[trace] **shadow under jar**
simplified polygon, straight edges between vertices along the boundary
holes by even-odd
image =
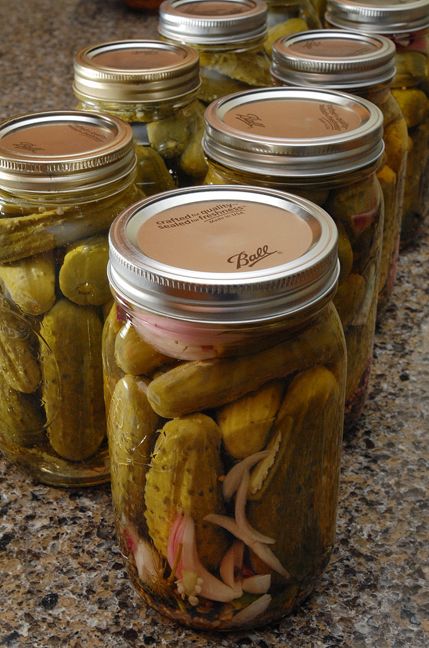
[[[182,45],[173,45],[154,40],[127,40],[102,43],[81,49],[74,58],[74,91],[82,110],[107,112],[129,123],[133,129],[137,160],[137,171],[136,184],[147,196],[180,186],[199,184],[206,172],[206,165],[201,146],[201,140],[204,127],[203,118],[204,106],[196,98],[200,86],[198,57],[192,49]]]
[[[383,192],[384,204],[384,216],[383,239],[378,296],[378,313],[379,319],[388,304],[396,277],[402,214],[408,142],[407,125],[399,107],[390,90],[390,85],[395,72],[395,48],[393,43],[384,37],[340,30],[315,30],[279,39],[273,49],[272,76],[277,85],[321,87],[348,92],[369,100],[379,107],[383,115],[383,137],[385,148],[382,164],[376,173]]]
[[[136,163],[131,130],[127,124],[109,116],[69,111],[60,111],[21,116],[0,124],[0,400],[2,411],[0,427],[0,449],[10,459],[24,465],[35,478],[48,484],[65,486],[90,485],[107,481],[109,473],[103,393],[101,346],[104,309],[111,299],[106,270],[108,257],[107,231],[114,218],[125,208],[143,196],[134,185]]]
[[[205,184],[250,184],[288,191],[301,195],[324,207],[336,222],[339,232],[339,253],[341,269],[338,288],[334,301],[343,324],[347,344],[348,368],[346,395],[346,425],[350,426],[359,416],[365,401],[371,365],[379,280],[379,271],[383,229],[383,198],[376,171],[383,152],[382,131],[383,118],[379,109],[364,99],[328,90],[278,87],[235,94],[212,103],[205,112],[206,128],[203,143],[209,166]]]
[[[113,378],[108,420],[113,496],[118,534],[133,584],[148,603],[170,617],[196,628],[227,630],[253,626],[281,618],[308,595],[329,560],[334,540],[345,387],[345,345],[341,323],[332,301],[338,278],[337,229],[326,212],[307,200],[272,190],[229,186],[178,190],[142,201],[119,216],[111,228],[109,278],[116,302],[117,334],[105,337],[104,353],[107,379]],[[124,340],[120,338],[126,320],[124,338],[132,332],[134,369],[120,378],[111,361],[124,357]],[[109,333],[116,322],[112,314]]]
[[[417,240],[420,227],[427,210],[429,175],[429,0],[392,0],[382,3],[358,0],[328,0],[326,15],[326,24],[344,29],[352,29],[373,34],[380,34],[392,40],[396,47],[396,74],[392,83],[392,93],[399,105],[406,121],[408,129],[408,151],[404,195],[404,203],[401,233],[401,244],[405,246]]]
[[[270,70],[270,60],[264,49],[264,42],[267,32],[266,24],[267,6],[263,0],[165,0],[160,8],[158,31],[168,41],[189,45],[198,52],[200,61],[200,72],[202,83],[199,92],[199,97],[205,104],[227,94],[255,87],[271,86]]]

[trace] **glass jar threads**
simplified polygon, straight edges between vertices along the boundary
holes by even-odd
[[[349,92],[368,99],[380,108],[383,114],[383,121],[385,150],[382,165],[377,173],[384,197],[384,221],[378,304],[378,314],[382,313],[389,301],[396,275],[402,214],[408,140],[407,125],[397,102],[390,92],[390,84],[395,72],[395,45],[382,36],[328,29],[301,33],[278,40],[273,48],[272,74],[275,82],[279,85],[322,87]]]
[[[267,38],[265,42],[265,49],[268,55],[271,56],[272,46],[277,39],[291,34],[312,29],[317,29],[322,26],[312,0],[267,0],[267,23],[268,31]]]
[[[264,41],[267,31],[266,26],[267,6],[263,0],[165,0],[160,7],[158,31],[168,41],[184,43],[192,47],[200,54],[200,72],[202,83],[199,93],[200,99],[206,103],[230,93],[250,88],[271,85],[269,69],[270,61],[264,49]]]
[[[74,92],[79,101],[79,107],[84,110],[108,112],[130,123],[133,129],[138,164],[136,182],[147,196],[181,185],[198,184],[204,176],[206,167],[200,143],[203,130],[203,106],[196,98],[200,84],[198,56],[193,50],[185,46],[169,44],[153,40],[126,40],[98,44],[81,49],[75,56],[74,67]]]
[[[136,163],[131,128],[120,120],[104,115],[67,111],[20,116],[0,124],[0,383],[2,415],[0,429],[0,448],[7,457],[23,464],[38,480],[55,485],[89,485],[109,480],[109,473],[103,393],[101,350],[103,310],[111,300],[106,271],[108,254],[107,231],[116,214],[143,196],[134,185]]]
[[[119,330],[104,348],[108,377],[115,382],[109,409],[109,443],[112,465],[112,489],[118,534],[134,586],[149,604],[171,617],[193,627],[226,630],[258,625],[285,615],[308,594],[329,559],[335,536],[335,519],[344,403],[345,351],[341,323],[331,301],[338,277],[337,230],[326,212],[310,202],[281,192],[245,187],[201,187],[173,191],[142,201],[122,214],[111,228],[109,277],[120,317]],[[129,335],[137,365],[121,377],[111,362]]]
[[[372,357],[379,279],[379,267],[383,228],[383,198],[376,171],[383,152],[382,129],[383,118],[380,110],[367,100],[328,90],[278,87],[238,93],[213,102],[205,111],[206,131],[202,142],[210,166],[205,182],[209,184],[250,184],[275,188],[299,194],[324,207],[334,219],[339,229],[339,251],[341,270],[338,290],[334,300],[344,327],[348,356],[348,371],[346,393],[346,422],[349,426],[360,414],[365,400]]]
[[[419,228],[427,208],[427,187],[429,178],[429,0],[390,0],[384,3],[376,3],[360,0],[328,0],[326,20],[329,25],[342,28],[381,34],[391,39],[396,44],[396,74],[392,84],[392,93],[398,102],[407,123],[409,136],[407,165],[404,195],[404,211],[401,232],[401,241],[404,245],[416,241]]]

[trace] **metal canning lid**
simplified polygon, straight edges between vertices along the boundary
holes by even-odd
[[[321,208],[309,201],[284,192],[247,186],[232,186],[225,185],[188,188],[170,191],[140,201],[118,216],[111,227],[109,238],[110,259],[108,267],[109,281],[114,291],[128,302],[151,312],[183,320],[216,323],[238,323],[270,320],[321,305],[329,299],[336,287],[339,269],[337,257],[337,229],[331,217]]]
[[[76,192],[109,184],[129,175],[135,167],[136,163],[131,127],[121,120],[105,114],[91,113],[80,111],[57,111],[37,113],[13,118],[0,124],[0,187],[11,192],[20,191],[35,193],[40,192]]]
[[[226,96],[211,103],[205,111],[206,130],[203,139],[203,148],[209,158],[229,168],[272,177],[291,178],[318,178],[341,174],[373,164],[383,154],[383,114],[373,103],[359,97],[329,90],[286,87],[276,87],[248,91]]]
[[[429,27],[429,0],[390,0],[383,2],[371,0],[328,0],[325,18],[328,24],[347,29],[355,29],[371,33],[390,34],[409,32],[420,30]]]
[[[163,101],[189,94],[198,89],[200,84],[198,54],[186,45],[176,45],[154,40],[125,40],[103,43],[83,48],[76,54],[74,62],[74,91],[79,98],[119,102],[152,102]]]
[[[297,33],[280,39],[273,45],[271,70],[273,77],[283,83],[298,86],[324,86],[334,89],[345,90],[372,86],[390,81],[395,76],[395,47],[392,41],[382,36],[328,29]]]
[[[167,38],[190,44],[207,45],[243,43],[244,42],[263,38],[266,33],[266,24],[267,6],[264,0],[166,0],[160,5],[158,30],[160,34]]]

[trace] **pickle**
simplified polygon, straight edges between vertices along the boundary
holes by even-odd
[[[111,398],[117,382],[124,376],[124,372],[117,366],[114,356],[115,343],[116,337],[123,324],[117,317],[117,306],[115,302],[111,307],[110,311],[104,323],[102,335],[102,353],[104,400],[107,413],[109,410]]]
[[[338,458],[341,439],[338,433],[342,429],[343,395],[333,374],[326,367],[316,366],[297,375],[290,384],[275,424],[272,443],[277,445],[277,452],[262,472],[260,464],[253,469],[250,482],[250,500],[248,506],[248,519],[252,526],[262,533],[276,540],[270,548],[293,577],[304,578],[320,568],[333,541],[331,529],[335,527],[338,474]],[[254,556],[252,562],[257,571],[267,570]],[[252,498],[251,492],[257,485],[256,499]]]
[[[427,78],[427,57],[425,53],[415,51],[399,52],[397,51],[395,56],[396,72],[395,78],[394,80],[395,86],[400,87],[412,85],[416,85],[423,81]]]
[[[301,18],[291,18],[270,28],[268,31],[267,37],[264,43],[264,47],[267,54],[271,57],[274,42],[280,38],[302,31],[308,31],[309,27],[306,21]]]
[[[217,420],[223,439],[223,443],[228,454],[237,459],[244,458],[263,449],[280,405],[283,391],[283,386],[281,382],[274,382],[264,386],[257,391],[247,395],[225,406],[217,412]]]
[[[116,365],[126,373],[134,375],[147,375],[165,363],[171,363],[172,360],[168,357],[161,354],[141,338],[136,331],[131,322],[127,322],[121,328],[116,338],[114,354]]]
[[[79,305],[101,305],[107,302],[111,296],[107,277],[108,243],[106,236],[99,236],[79,241],[67,249],[59,275],[59,285],[63,295],[73,302]]]
[[[114,390],[109,408],[108,425],[109,448],[111,467],[112,498],[118,516],[124,516],[136,526],[141,533],[146,533],[144,513],[145,508],[144,499],[144,491],[146,476],[159,419],[150,407],[145,394],[145,387],[144,383],[132,376],[128,375],[119,380]]]
[[[32,396],[18,392],[11,388],[4,378],[0,373],[0,433],[4,438],[13,443],[24,447],[31,446],[43,439],[44,435],[43,427],[44,423],[39,402]]]
[[[341,223],[338,223],[338,255],[340,263],[340,271],[339,280],[342,281],[349,275],[352,269],[353,263],[353,251],[349,240]]]
[[[391,270],[391,266],[395,261],[399,232],[398,212],[397,199],[397,176],[389,166],[385,165],[376,173],[383,192],[385,213],[385,226],[383,230],[383,241],[380,268],[380,274],[379,285],[381,290],[385,287]]]
[[[147,124],[147,132],[150,145],[154,149],[165,159],[177,158],[183,153],[188,143],[191,132],[191,125],[186,116],[176,115],[175,116],[151,122]]]
[[[196,526],[196,535],[199,558],[208,569],[216,568],[225,552],[227,544],[224,532],[218,527],[204,521],[204,517],[210,513],[223,513],[223,502],[219,478],[223,473],[220,457],[220,448],[221,436],[218,426],[211,418],[203,414],[195,414],[167,422],[162,429],[156,442],[149,470],[146,475],[145,497],[146,509],[145,515],[150,536],[159,552],[166,558],[168,539],[172,526],[178,514],[185,513],[192,517]]]
[[[143,188],[145,194],[149,196],[168,190],[175,189],[176,185],[163,159],[160,154],[149,146],[136,145],[137,165],[137,172],[136,183]]]
[[[365,299],[367,289],[365,280],[360,274],[352,273],[340,284],[334,297],[334,303],[339,315],[344,328],[346,328],[356,320]]]
[[[34,316],[47,312],[53,305],[55,301],[55,267],[54,258],[51,251],[6,265],[0,265],[0,280],[11,299],[20,309],[23,313]]]
[[[269,67],[269,60],[263,52],[259,53],[239,52],[200,52],[200,67],[216,71],[225,76],[253,87],[262,87],[271,85],[271,81]]]
[[[407,144],[408,135],[405,120],[400,119],[393,122],[389,125],[385,126],[384,131],[385,155],[387,164],[397,173],[402,169],[406,162]]]
[[[39,365],[34,353],[35,335],[31,328],[30,323],[20,315],[14,312],[4,297],[0,297],[0,373],[12,389],[29,394],[37,390],[41,380],[41,374]]]
[[[49,441],[53,449],[63,458],[73,461],[81,461],[93,455],[101,445],[105,435],[105,421],[102,388],[101,344],[102,326],[95,307],[80,307],[62,298],[44,317],[41,324],[41,335],[47,346],[41,345],[41,359],[43,380],[42,397],[46,411]]]
[[[148,397],[152,407],[160,416],[170,418],[210,408],[215,408],[235,400],[248,393],[256,390],[267,382],[284,377],[301,368],[310,366],[319,360],[321,356],[328,358],[334,353],[334,344],[332,340],[332,318],[326,317],[320,319],[309,328],[299,333],[292,339],[250,355],[234,358],[226,358],[187,362],[164,373],[149,384]]]
[[[179,167],[183,173],[194,178],[203,178],[207,171],[207,164],[204,155],[201,142],[204,130],[202,127],[194,133],[191,138],[179,161]]]
[[[392,93],[398,103],[406,122],[409,129],[421,123],[429,113],[429,101],[424,92],[421,90],[413,88],[409,88],[405,89],[392,89]]]

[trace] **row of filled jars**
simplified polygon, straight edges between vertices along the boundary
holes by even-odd
[[[75,90],[80,110],[28,115],[8,120],[0,126],[0,240],[1,324],[0,329],[1,449],[43,481],[57,485],[90,485],[108,480],[110,467],[118,533],[136,589],[154,606],[174,618],[197,627],[235,628],[279,618],[306,596],[329,559],[334,540],[342,423],[353,425],[363,409],[368,382],[377,309],[381,316],[394,282],[401,223],[422,218],[422,190],[428,145],[427,40],[424,33],[397,55],[391,40],[379,36],[328,30],[300,33],[274,42],[271,74],[275,85],[268,87],[266,53],[256,52],[265,37],[266,6],[258,1],[179,2],[163,3],[160,32],[170,40],[188,24],[195,46],[206,33],[213,39],[205,54],[182,43],[143,41],[105,43],[80,50],[75,59]],[[225,53],[225,28],[237,32]],[[399,87],[390,93],[397,58]],[[403,78],[415,79],[409,90]],[[418,66],[423,55],[425,76]]]

